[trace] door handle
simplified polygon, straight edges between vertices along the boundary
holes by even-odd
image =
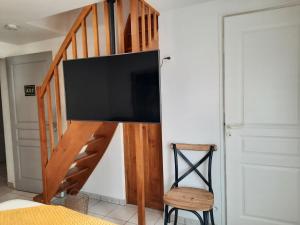
[[[231,131],[234,129],[238,129],[243,127],[243,124],[227,124],[226,126],[225,124],[225,129],[226,127],[225,132],[227,137],[231,137],[232,136]]]
[[[227,130],[238,129],[243,127],[243,124],[228,124],[225,126]]]

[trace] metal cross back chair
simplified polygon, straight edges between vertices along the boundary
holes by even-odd
[[[201,225],[209,225],[209,216],[212,225],[214,225],[214,217],[213,213],[214,197],[212,186],[211,172],[213,152],[216,150],[216,146],[214,145],[185,144],[171,144],[171,148],[172,148],[174,152],[175,168],[175,181],[172,186],[170,191],[164,195],[165,212],[164,221],[164,225],[170,224],[170,218],[173,212],[175,212],[174,225],[177,225],[178,215],[179,210],[189,211],[197,216],[199,220]],[[207,186],[209,188],[205,189],[190,187],[179,187],[179,183],[190,174],[193,172],[195,172]],[[197,163],[193,164],[182,152],[182,150],[202,151],[207,152]],[[179,176],[178,165],[178,154],[190,168],[186,172]],[[208,170],[207,179],[197,168],[206,161],[208,159]],[[203,212],[203,217],[198,213],[199,211]],[[169,206],[171,208],[169,211]]]

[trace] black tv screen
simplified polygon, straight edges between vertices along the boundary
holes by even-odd
[[[147,51],[149,52],[134,53],[101,57],[72,60],[64,61],[63,64],[65,87],[67,120],[111,121],[126,122],[141,122],[160,123],[160,93],[159,70],[159,51]]]

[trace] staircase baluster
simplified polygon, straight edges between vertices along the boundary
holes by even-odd
[[[93,21],[93,27],[94,43],[94,53],[96,57],[99,56],[100,56],[99,42],[99,38],[98,23],[98,19],[97,6],[95,3],[92,7]]]
[[[148,22],[147,20],[148,24],[148,49],[152,48],[151,47],[152,41],[152,36],[151,21],[151,11],[150,7],[148,7],[148,11],[147,18]]]
[[[76,33],[73,33],[72,36],[72,49],[73,59],[77,59],[77,44],[76,37]]]
[[[63,60],[66,61],[67,59],[67,53],[66,49],[63,53]]]
[[[145,23],[145,6],[144,1],[141,1],[141,19],[142,35],[142,49],[143,51],[146,50],[146,38]]]
[[[131,30],[132,48],[132,52],[137,52],[140,50],[139,35],[139,27],[138,20],[139,22],[138,13],[138,0],[131,0],[130,5],[131,3]]]
[[[58,140],[59,142],[62,136],[62,125],[61,108],[60,91],[59,76],[58,69],[57,65],[54,70],[55,88],[55,94],[56,106],[57,122]]]
[[[118,41],[118,51],[119,53],[123,53],[125,52],[124,35],[124,23],[123,6],[123,0],[117,0],[117,23]]]
[[[83,53],[83,57],[86,58],[88,57],[88,53],[87,40],[87,35],[86,24],[86,20],[84,17],[81,23],[82,35],[82,43]]]
[[[154,45],[153,47],[157,49],[158,47],[158,23],[157,16],[156,12],[154,12],[153,17],[154,19],[153,20],[154,28],[153,26],[154,32]]]
[[[110,38],[110,34],[109,17],[109,11],[108,2],[106,1],[103,2],[104,6],[104,26],[106,37],[106,55],[111,55],[111,49]]]
[[[54,142],[54,132],[53,121],[52,104],[52,99],[51,95],[50,82],[47,86],[46,92],[47,94],[47,101],[48,117],[49,132],[50,140],[50,149],[52,153],[54,150],[55,143]]]

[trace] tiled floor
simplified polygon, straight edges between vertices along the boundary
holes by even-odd
[[[137,213],[137,207],[134,205],[130,205],[122,206],[102,201],[94,199],[90,199],[89,204],[89,215],[91,215],[105,220],[110,221],[118,225],[136,225],[138,220]],[[14,199],[18,199],[31,200],[36,194],[25,192],[15,190],[11,188],[8,188],[6,184],[7,180],[5,172],[7,170],[1,168],[4,166],[0,164],[0,199],[0,203],[9,200]],[[157,210],[151,209],[146,209],[146,225],[163,225],[163,219],[162,212]]]
[[[112,222],[116,224],[125,225],[136,225],[137,223],[137,207],[134,205],[128,205],[124,206],[116,205],[114,204],[101,201],[90,201],[89,210],[89,214]],[[149,225],[161,225],[163,224],[162,213],[161,211],[150,209],[146,209],[146,224]]]
[[[94,199],[90,199],[89,204],[89,215],[91,215],[105,220],[110,221],[116,224],[125,225],[137,225],[137,209],[135,205],[130,205],[122,206],[102,201]],[[6,175],[1,172],[1,164],[0,166],[0,203],[9,200],[14,199],[18,199],[31,200],[36,194],[19,191],[7,187],[6,182],[7,182]],[[146,225],[163,225],[162,215],[161,211],[150,209],[146,209],[146,220],[147,218]]]

